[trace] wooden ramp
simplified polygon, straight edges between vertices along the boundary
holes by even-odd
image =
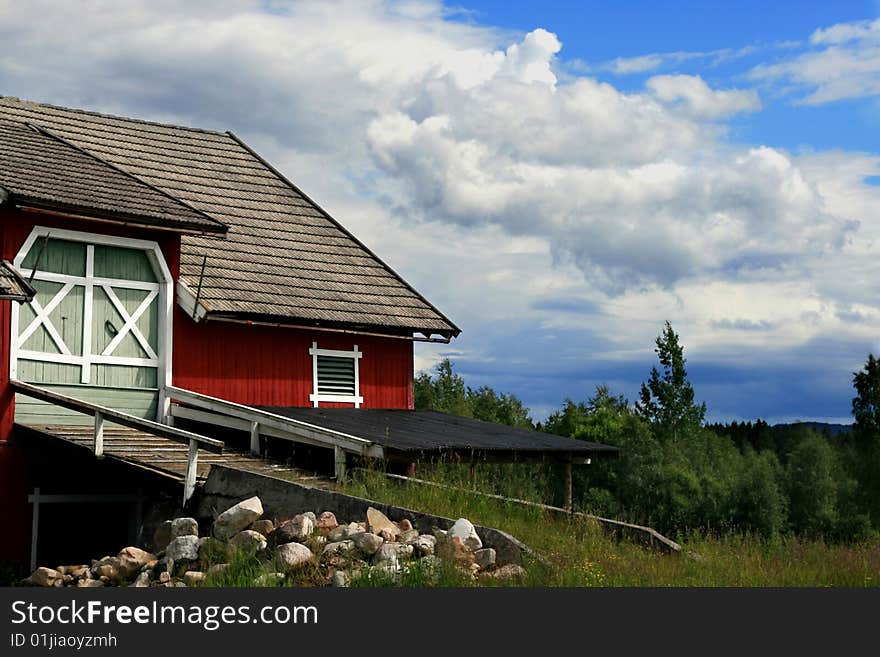
[[[186,475],[188,460],[188,446],[142,431],[109,424],[104,427],[103,440],[103,455],[183,481]],[[200,456],[197,463],[197,479],[201,481],[206,479],[212,465],[218,464],[260,474],[273,475],[314,484],[329,483],[329,479],[314,477],[309,473],[280,462],[252,455],[247,452],[225,445],[222,453],[206,453]],[[48,438],[61,440],[92,451],[94,439],[93,427],[87,426],[38,426],[29,424],[20,426],[38,432]]]

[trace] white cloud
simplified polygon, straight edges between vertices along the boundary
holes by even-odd
[[[723,118],[744,112],[753,112],[761,109],[761,104],[757,93],[753,90],[740,90],[736,89],[720,90],[712,90],[701,77],[689,75],[661,75],[650,78],[645,85],[663,102],[669,104],[679,104],[695,117],[709,119]]]
[[[880,95],[880,20],[843,23],[816,30],[809,39],[813,49],[777,63],[757,65],[749,74],[752,79],[774,84],[784,84],[787,93],[798,93],[797,103],[812,105]]]

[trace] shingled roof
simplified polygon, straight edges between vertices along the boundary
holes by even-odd
[[[208,317],[289,323],[299,325],[372,331],[387,334],[455,337],[460,331],[455,325],[315,203],[231,133],[168,125],[34,103],[0,96],[0,120],[32,124],[105,161],[229,227],[225,239],[186,235],[182,237],[181,280],[191,291],[201,285],[199,300]],[[203,280],[200,273],[204,256],[208,256]]]
[[[195,231],[226,232],[226,226],[107,163],[36,127],[0,120],[0,183],[15,204],[70,213],[98,216],[117,221]]]

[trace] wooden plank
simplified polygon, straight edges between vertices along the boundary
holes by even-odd
[[[188,444],[191,440],[195,440],[202,449],[222,453],[224,442],[218,440],[134,416],[108,408],[54,393],[29,384],[18,381],[11,381],[10,384],[17,393],[40,399],[65,408],[89,415],[100,413],[107,419],[127,427],[139,430],[177,442],[184,442]]]

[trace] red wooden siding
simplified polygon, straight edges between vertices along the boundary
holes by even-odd
[[[242,324],[219,321],[196,323],[177,306],[175,318],[173,380],[177,386],[239,403],[258,405],[312,406],[309,396],[312,392],[312,357],[308,354],[313,341],[317,341],[319,348],[351,350],[356,343],[363,354],[359,364],[360,392],[366,408],[412,408],[413,360],[413,346],[411,341],[391,338],[384,338],[299,329]],[[331,404],[322,402],[321,406],[352,406],[348,404]]]

